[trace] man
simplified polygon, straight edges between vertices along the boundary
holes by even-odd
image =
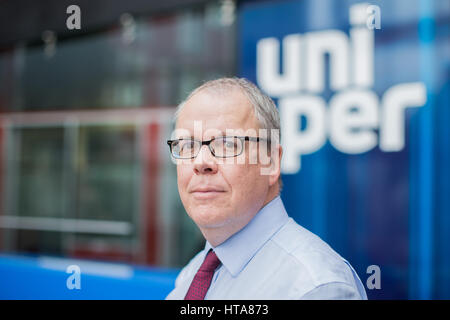
[[[282,149],[277,135],[273,136],[267,131],[278,133],[280,128],[278,112],[272,100],[261,92],[256,86],[244,79],[224,78],[207,82],[195,90],[178,108],[176,115],[176,125],[172,140],[168,141],[172,155],[177,165],[178,189],[183,204],[188,214],[198,226],[206,240],[205,248],[193,258],[177,277],[174,289],[166,299],[366,299],[366,293],[357,275],[351,266],[318,237],[303,228],[287,215],[280,196],[280,172]],[[264,155],[269,156],[269,161],[262,161]]]

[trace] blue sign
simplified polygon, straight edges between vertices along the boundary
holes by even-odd
[[[422,0],[408,1],[334,1],[292,0],[288,1],[250,1],[242,3],[239,16],[240,75],[254,82],[276,101],[280,113],[281,127],[283,188],[282,196],[289,214],[301,224],[324,239],[339,253],[354,265],[363,282],[370,277],[373,266],[379,267],[381,274],[381,288],[366,287],[369,298],[425,299],[450,297],[450,169],[450,115],[448,97],[448,29],[450,10],[443,2]]]

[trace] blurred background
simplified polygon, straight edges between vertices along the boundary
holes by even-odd
[[[445,0],[383,0],[375,1],[329,0],[250,1],[220,0],[120,1],[0,0],[0,299],[30,298],[164,298],[173,286],[177,272],[204,246],[204,238],[185,213],[178,194],[175,167],[170,158],[166,142],[173,128],[172,117],[176,107],[192,90],[207,80],[225,76],[245,77],[256,83],[277,102],[283,119],[289,119],[282,99],[311,97],[320,98],[328,115],[332,98],[356,88],[375,95],[379,100],[380,120],[369,128],[377,140],[372,146],[358,151],[338,145],[327,121],[323,126],[323,141],[313,148],[295,156],[295,141],[310,130],[308,114],[297,109],[294,131],[282,131],[284,148],[294,153],[290,167],[284,167],[282,198],[289,214],[299,223],[320,236],[353,265],[364,284],[371,274],[366,269],[372,265],[380,266],[381,289],[366,289],[370,299],[450,299],[450,172],[449,35],[450,3]],[[391,129],[404,135],[404,144],[395,149],[380,147],[383,124],[392,114],[386,111],[394,100],[382,99],[388,90],[401,84],[415,84],[424,89],[421,103],[411,102]],[[66,267],[73,264],[82,265],[82,290],[68,290]],[[357,80],[334,86],[341,65],[350,67]],[[323,72],[323,86],[301,85],[301,80],[309,84],[307,69]],[[305,40],[296,52],[284,38],[294,34]],[[71,4],[79,7],[79,28],[73,28],[76,11],[66,11]],[[341,55],[342,44],[349,48],[347,56]],[[271,39],[275,45],[263,47],[264,40]],[[349,113],[358,113],[358,106],[351,105]],[[414,91],[403,93],[402,99],[418,93]],[[292,72],[296,59],[302,67]],[[291,85],[299,73],[299,86]],[[367,20],[358,19],[365,11]]]

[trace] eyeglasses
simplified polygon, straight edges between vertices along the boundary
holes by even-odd
[[[185,138],[172,140],[168,140],[167,143],[169,145],[172,156],[177,159],[192,159],[196,157],[203,145],[207,145],[213,156],[220,158],[235,157],[241,155],[244,149],[244,141],[253,141],[258,142],[263,140],[268,141],[268,139],[258,137],[242,136],[220,136],[207,141],[202,141],[189,138]]]

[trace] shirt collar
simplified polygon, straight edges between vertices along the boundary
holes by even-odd
[[[247,225],[218,246],[214,248],[214,251],[227,270],[234,276],[238,275],[256,253],[288,220],[288,216],[280,196],[278,196],[263,207]],[[205,247],[205,252],[212,248],[211,244],[207,241]]]

